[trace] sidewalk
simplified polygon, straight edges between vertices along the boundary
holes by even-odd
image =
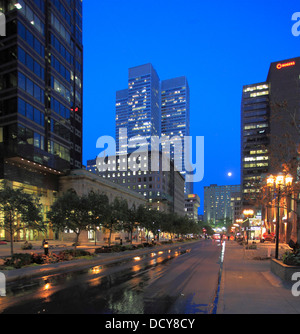
[[[95,266],[104,265],[108,263],[112,263],[129,259],[131,259],[136,256],[141,256],[155,252],[163,251],[175,248],[180,248],[184,249],[189,247],[190,243],[199,242],[199,240],[195,240],[187,243],[179,243],[161,245],[157,245],[153,248],[151,247],[141,248],[133,251],[129,250],[118,253],[102,253],[98,254],[92,259],[82,259],[37,266],[31,266],[18,269],[5,271],[6,281],[8,283],[19,280],[30,279],[36,277],[42,277],[48,275],[53,275],[59,273],[63,273],[76,270],[83,270]],[[59,251],[65,248],[67,249],[74,248],[70,243],[60,243],[55,241],[53,242],[51,251]],[[76,248],[79,249],[84,249],[93,253],[93,250],[100,247],[100,243],[97,243],[96,248],[93,243],[86,243]],[[44,252],[40,247],[40,243],[39,241],[37,246],[36,244],[37,249],[28,250],[26,251],[19,249],[21,253]],[[10,252],[10,244],[5,245],[1,245],[2,249],[2,254],[7,254],[7,251]],[[50,241],[48,245],[52,245]]]
[[[270,260],[264,259],[268,254],[268,250],[270,247],[272,256],[274,259],[275,248],[275,244],[263,244],[257,243],[257,250],[247,250],[234,241],[228,241],[225,246],[225,253],[220,287],[219,300],[217,314],[300,314],[300,297],[294,297],[291,292],[291,287],[294,282],[284,282],[270,271]],[[279,257],[281,257],[287,247],[281,243],[279,250]]]
[[[20,242],[14,242],[13,247],[14,253],[43,253],[44,251],[42,245],[42,241],[27,241],[34,247],[29,250],[23,250],[20,248],[24,245],[24,241]],[[65,249],[74,249],[73,242],[68,241],[47,240],[49,247],[49,251],[54,252],[58,252]],[[80,249],[85,249],[92,252],[96,248],[106,245],[108,245],[103,242],[97,241],[96,246],[94,242],[89,242],[83,243],[76,248]],[[11,256],[10,242],[7,242],[7,244],[0,244],[0,258],[9,257]]]

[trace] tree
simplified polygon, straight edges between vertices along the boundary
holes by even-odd
[[[56,231],[63,231],[67,228],[72,230],[76,235],[76,239],[74,245],[76,250],[76,245],[78,245],[80,233],[88,227],[89,221],[89,211],[90,207],[88,201],[88,197],[86,196],[79,197],[75,191],[69,190],[57,199],[55,203],[52,205],[51,209],[48,213],[47,216],[50,220],[53,226]]]
[[[113,202],[109,205],[109,213],[107,218],[103,225],[105,228],[109,230],[109,247],[111,244],[111,236],[113,231],[120,230],[121,228],[121,221],[123,221],[126,217],[126,207],[128,208],[126,200],[120,199],[116,197]]]
[[[149,235],[149,230],[150,232],[153,224],[153,221],[151,211],[148,207],[141,205],[140,205],[137,210],[137,221],[140,223],[141,227],[146,229],[147,235],[147,241],[148,243]]]
[[[23,189],[13,189],[4,184],[4,189],[0,190],[0,211],[3,217],[0,221],[0,226],[10,235],[11,247],[11,255],[13,255],[13,247],[14,235],[19,231],[25,228],[32,229],[40,231],[45,231],[45,228],[43,224],[41,212],[41,205],[39,204],[39,200],[31,195],[24,192]]]
[[[130,243],[132,243],[132,235],[134,230],[139,224],[137,220],[138,216],[137,214],[137,210],[135,205],[134,205],[130,208],[127,207],[127,212],[125,218],[124,216],[123,224],[123,228],[130,233]]]
[[[91,191],[86,197],[86,199],[88,207],[88,219],[89,219],[88,223],[91,229],[93,229],[95,234],[95,246],[96,244],[96,233],[97,227],[99,227],[104,224],[107,219],[109,215],[109,202],[108,197],[104,194],[99,194],[101,193]]]

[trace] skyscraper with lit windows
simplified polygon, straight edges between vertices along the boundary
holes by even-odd
[[[254,84],[247,85],[243,87],[241,110],[241,181],[244,207],[253,205],[253,201],[257,197],[256,193],[260,192],[260,181],[269,173],[278,173],[283,171],[283,165],[288,163],[289,171],[295,179],[300,177],[299,154],[300,130],[299,132],[300,102],[299,82],[300,74],[300,57],[296,57],[271,63],[266,81]]]
[[[71,169],[82,168],[82,108],[83,56],[82,33],[82,0],[0,0],[0,11],[4,13],[6,18],[6,37],[1,37],[0,56],[0,180],[5,180],[15,187],[22,187],[30,193],[43,195],[41,199],[46,221],[46,213],[58,192],[58,177],[65,174]]]
[[[241,120],[242,124],[242,141],[241,145],[242,159],[242,165],[241,172],[244,203],[249,202],[259,189],[259,185],[262,175],[268,172],[269,168],[269,144],[270,140],[269,136],[270,132],[269,112],[269,85],[267,82],[257,83],[258,84],[247,85],[243,87],[242,109],[242,116]]]
[[[181,161],[181,166],[178,166],[184,177],[186,173],[184,161],[184,156],[185,148],[184,137],[190,135],[190,94],[188,82],[185,76],[161,81],[161,127],[162,145],[165,150],[164,139],[169,138],[171,141],[172,145],[170,145],[170,156],[173,161],[176,155]],[[193,194],[193,185],[191,182],[185,184],[185,192],[189,194]]]
[[[116,131],[117,153],[124,153],[124,150],[128,152],[136,150],[135,145],[138,141],[133,140],[134,137],[145,137],[150,143],[150,136],[160,136],[160,81],[156,71],[150,63],[136,67],[130,68],[128,72],[128,89],[123,90],[116,92]],[[120,138],[119,135],[122,128],[127,130],[127,137],[123,137],[123,139],[128,140],[129,146],[131,142],[133,147],[127,146],[125,142],[123,147],[118,146]]]
[[[117,154],[127,154],[136,149],[134,144],[138,144],[138,137],[142,136],[150,143],[150,136],[157,136],[161,138],[162,145],[161,146],[169,155],[173,162],[175,156],[180,157],[180,164],[179,169],[185,178],[184,153],[184,136],[189,136],[190,102],[189,86],[187,80],[184,76],[167,80],[160,81],[159,77],[151,64],[146,64],[139,66],[130,68],[128,72],[128,88],[116,92],[116,148]],[[193,193],[193,183],[186,183],[185,190],[188,193]],[[170,138],[170,152],[166,148],[165,141]],[[130,142],[133,144],[133,148],[129,148]],[[120,129],[126,129],[126,132],[121,132]],[[130,141],[134,137],[136,137],[136,141]]]

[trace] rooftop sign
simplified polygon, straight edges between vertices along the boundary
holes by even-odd
[[[286,67],[295,66],[296,62],[295,64],[295,61],[291,61],[293,62],[283,63],[278,63],[276,67],[278,70],[279,70]]]

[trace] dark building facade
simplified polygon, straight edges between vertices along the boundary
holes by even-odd
[[[300,57],[289,59],[271,63],[266,81],[260,83],[248,85],[243,87],[243,93],[241,111],[241,117],[242,121],[241,128],[241,180],[243,200],[243,206],[249,206],[252,202],[251,198],[255,198],[255,193],[259,192],[259,184],[262,177],[269,173],[278,173],[283,171],[283,164],[288,163],[289,170],[296,179],[297,175],[297,153],[300,137],[299,125],[300,117]]]
[[[55,198],[58,190],[59,176],[66,174],[70,169],[82,168],[82,123],[83,119],[82,110],[83,55],[82,36],[82,0],[0,0],[0,11],[4,13],[6,18],[6,36],[1,38],[0,53],[0,180],[5,180],[16,188],[21,187],[31,193],[41,195],[41,200],[45,216],[47,211]]]
[[[241,144],[242,160],[241,164],[242,168],[241,172],[242,178],[243,196],[245,203],[250,202],[253,197],[259,189],[258,185],[261,179],[261,175],[267,173],[269,169],[269,136],[270,132],[269,109],[269,85],[266,81],[258,84],[248,85],[243,87],[242,111],[242,115],[241,119],[242,123],[242,142]]]

